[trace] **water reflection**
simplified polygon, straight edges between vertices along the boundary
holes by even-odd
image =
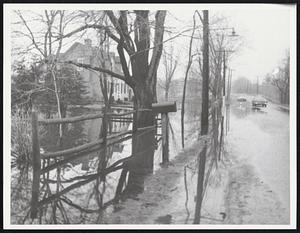
[[[19,169],[15,169],[12,173],[11,178],[11,217],[12,215],[11,222],[13,224],[24,224],[24,219],[29,216],[26,216],[30,208],[31,195],[32,179],[31,170],[29,166],[23,166]]]
[[[159,147],[160,131],[152,128],[135,133],[132,138],[126,135],[110,140],[95,148],[85,153],[77,153],[65,156],[64,160],[58,159],[42,159],[42,173],[40,177],[40,191],[37,216],[34,220],[30,219],[30,209],[32,182],[32,171],[28,169],[23,171],[16,171],[12,177],[12,212],[11,217],[14,224],[32,223],[47,224],[65,224],[106,223],[111,212],[120,210],[120,203],[129,198],[137,199],[136,195],[144,190],[144,178],[151,173],[156,165],[153,157],[156,152],[160,154]],[[80,145],[102,138],[104,130],[101,119],[87,121],[70,124],[64,124],[62,144],[57,140],[59,128],[54,125],[49,125],[40,129],[42,135],[40,143],[42,148],[46,151],[56,151]],[[121,131],[132,129],[132,121],[125,119],[109,119],[108,135],[112,135]],[[187,119],[193,125],[198,124],[197,113],[199,109],[197,104],[187,108]],[[171,125],[171,140],[174,144],[178,144],[178,130],[176,125]],[[171,117],[175,123],[180,115],[180,110]],[[82,115],[76,110],[69,113],[69,116]],[[170,146],[170,159],[177,153]],[[194,133],[196,127],[190,127]]]
[[[231,109],[232,113],[238,118],[244,118],[250,115],[259,114],[267,114],[267,109],[264,108],[252,107],[250,102],[245,102],[241,103],[236,103],[232,104]]]

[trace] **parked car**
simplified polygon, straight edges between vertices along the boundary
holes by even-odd
[[[246,102],[247,100],[247,98],[242,96],[241,96],[237,98],[237,101],[240,102]]]
[[[255,107],[267,107],[267,105],[268,101],[263,97],[261,96],[257,96],[253,98],[252,102],[252,106]]]

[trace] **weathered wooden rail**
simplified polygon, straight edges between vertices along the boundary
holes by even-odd
[[[168,116],[168,112],[176,112],[176,102],[172,103],[153,104],[151,109],[141,109],[128,111],[123,113],[107,112],[57,119],[38,119],[38,116],[36,112],[32,112],[32,138],[33,160],[33,180],[31,206],[31,217],[32,219],[37,217],[38,208],[44,203],[48,203],[52,199],[72,189],[69,187],[61,192],[51,196],[51,198],[39,201],[40,180],[40,176],[64,164],[81,157],[85,152],[89,152],[93,150],[98,150],[104,147],[117,143],[121,140],[132,138],[132,134],[137,134],[149,130],[153,130],[158,127],[158,124],[133,130],[126,130],[109,135],[107,135],[108,131],[107,126],[110,120],[114,121],[115,120],[121,122],[132,122],[138,112],[147,111],[152,111],[157,114],[161,114],[162,128],[162,164],[168,163],[169,159],[168,131],[169,131],[168,127],[169,121]],[[39,124],[43,125],[60,124],[73,123],[88,120],[98,119],[96,118],[102,118],[104,129],[103,137],[95,141],[71,148],[53,152],[40,153],[39,137],[38,132]],[[61,160],[55,160],[56,163],[48,165],[41,169],[41,160],[48,159],[56,159],[58,158],[64,158]],[[79,182],[79,184],[88,182],[100,175],[94,175],[92,178]],[[121,168],[119,167],[112,167],[101,174]],[[125,117],[131,115],[133,117]],[[75,185],[71,187],[77,187],[77,185]]]

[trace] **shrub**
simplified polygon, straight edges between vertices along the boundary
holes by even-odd
[[[12,166],[14,166],[24,164],[30,162],[32,157],[32,146],[31,129],[31,125],[30,116],[27,111],[26,113],[20,109],[15,109],[17,110],[12,113],[11,126],[11,146]]]

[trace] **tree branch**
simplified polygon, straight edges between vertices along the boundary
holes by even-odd
[[[82,31],[90,28],[95,29],[104,30],[110,38],[114,40],[115,42],[119,43],[120,41],[121,40],[110,31],[108,26],[99,25],[95,24],[87,24],[85,25],[80,27],[65,35],[61,36],[61,38],[66,38],[70,37],[75,34]],[[128,52],[130,52],[126,46],[125,49]],[[56,39],[59,40],[59,39],[60,38]]]
[[[204,24],[203,18],[202,17],[198,10],[196,10],[196,12],[198,15],[200,19],[202,24]]]
[[[124,81],[127,84],[132,88],[133,88],[135,84],[134,83],[131,79],[129,79],[123,75],[119,74],[107,69],[104,69],[100,67],[95,67],[87,64],[83,64],[72,61],[59,61],[56,63],[66,64],[70,64],[90,70],[91,70],[104,73],[112,76],[113,77],[117,78]]]
[[[148,80],[151,80],[151,77],[156,74],[155,73],[157,70],[162,52],[162,45],[164,30],[164,24],[166,13],[166,11],[158,11],[155,16],[156,22],[155,28],[154,43],[154,48],[150,64],[149,69],[148,76]]]
[[[37,44],[37,41],[36,43],[35,38],[33,34],[26,21],[20,12],[21,11],[16,11],[17,14],[20,18],[27,29],[30,35],[30,37],[32,41],[33,44],[37,50],[41,53],[43,57],[45,57],[45,53],[41,50]]]

